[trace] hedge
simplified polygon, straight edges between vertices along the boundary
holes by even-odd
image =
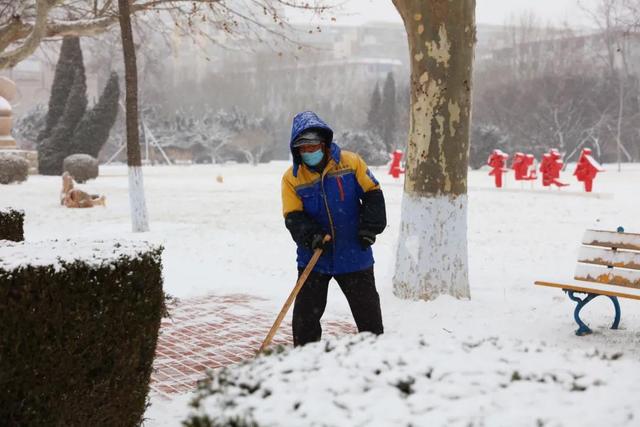
[[[0,426],[132,426],[141,424],[146,406],[152,366],[161,319],[165,312],[165,297],[162,287],[161,257],[162,247],[142,243],[108,242],[81,242],[57,241],[0,244]]]
[[[23,229],[24,219],[24,212],[21,210],[17,210],[10,208],[0,209],[0,240],[9,240],[18,242],[24,240],[24,233]]]

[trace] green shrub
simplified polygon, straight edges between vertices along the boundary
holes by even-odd
[[[29,162],[25,159],[14,154],[10,154],[0,152],[0,184],[7,184],[23,182],[27,180],[29,167]]]
[[[162,247],[129,243],[99,242],[85,244],[69,241],[50,241],[35,243],[8,243],[0,247],[0,426],[132,426],[141,424],[145,409],[152,366],[161,319],[165,312],[165,298],[162,288],[161,258]]]
[[[15,210],[11,208],[7,208],[3,209],[0,209],[0,240],[9,240],[18,242],[24,240],[23,224],[24,222],[24,212],[20,210]]]
[[[83,183],[88,180],[97,178],[99,174],[99,163],[97,159],[87,154],[73,154],[63,159],[63,171],[69,172],[69,173],[77,183]]]

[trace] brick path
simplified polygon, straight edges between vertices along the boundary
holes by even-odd
[[[179,301],[170,308],[171,317],[162,321],[150,389],[161,395],[168,397],[174,394],[187,392],[195,388],[197,380],[204,376],[205,370],[219,368],[253,358],[275,319],[279,308],[268,312],[262,309],[264,299],[242,294],[212,295]],[[355,327],[347,321],[328,319],[323,321],[323,334],[335,336],[356,333]],[[284,320],[271,345],[291,345],[292,341],[290,321]]]

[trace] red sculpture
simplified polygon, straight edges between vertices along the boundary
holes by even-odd
[[[536,172],[534,165],[535,159],[532,154],[526,154],[519,152],[515,153],[511,168],[515,172],[515,181],[521,181],[536,180],[537,177]]]
[[[547,187],[553,184],[559,187],[567,186],[570,184],[559,182],[560,173],[562,169],[563,165],[559,151],[556,149],[551,149],[549,152],[544,154],[539,169],[542,175],[542,180],[543,186]]]
[[[498,149],[495,149],[488,159],[487,163],[492,169],[489,174],[490,176],[493,175],[495,179],[495,185],[498,189],[502,187],[502,174],[508,172],[508,171],[505,167],[509,155],[505,153]]]
[[[583,149],[573,174],[576,176],[577,180],[583,182],[585,187],[585,192],[591,192],[593,182],[598,172],[604,172],[604,168],[591,156],[592,150],[588,148]]]
[[[400,174],[405,173],[405,169],[401,168],[401,161],[404,153],[400,150],[395,150],[391,155],[392,160],[390,166],[388,173],[395,178],[399,178]]]

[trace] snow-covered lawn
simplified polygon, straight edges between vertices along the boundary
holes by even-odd
[[[440,425],[455,419],[489,425],[535,425],[537,421],[570,425],[637,425],[640,414],[640,384],[636,381],[640,363],[640,301],[621,300],[622,320],[620,331],[607,330],[614,317],[610,301],[599,297],[585,309],[583,317],[596,333],[585,337],[574,336],[573,304],[560,290],[534,287],[534,279],[571,279],[582,233],[590,227],[613,229],[621,224],[628,231],[640,232],[640,165],[624,165],[623,173],[616,173],[614,164],[594,182],[595,193],[587,196],[569,173],[562,177],[573,185],[563,190],[523,187],[509,179],[502,192],[492,188],[492,178],[484,171],[469,172],[469,238],[471,301],[458,301],[444,296],[433,302],[406,302],[393,297],[391,282],[399,224],[402,181],[394,181],[383,168],[373,169],[384,189],[390,226],[374,246],[377,284],[381,297],[386,336],[380,343],[371,344],[371,352],[396,347],[391,357],[405,356],[410,365],[424,358],[425,365],[415,368],[417,373],[427,365],[436,372],[449,372],[453,379],[444,383],[417,383],[416,393],[406,398],[394,387],[361,403],[375,414],[387,414],[378,425],[400,425],[393,422],[405,410],[414,425]],[[144,167],[144,175],[152,232],[132,235],[129,217],[126,167],[118,166],[101,167],[101,178],[78,187],[107,196],[107,208],[70,210],[59,206],[60,178],[32,176],[22,185],[0,186],[0,204],[25,210],[25,239],[34,240],[65,237],[98,239],[122,237],[162,243],[166,292],[181,298],[211,293],[247,293],[269,299],[274,318],[296,280],[295,250],[280,213],[280,178],[288,163],[275,162],[264,165],[221,165]],[[555,370],[584,376],[596,386],[576,392],[572,381],[543,386],[528,382],[504,389],[498,386],[516,371],[523,377],[537,378]],[[186,416],[188,395],[168,401],[153,397],[147,425],[177,425]],[[348,307],[336,285],[331,289],[327,312],[348,317]],[[370,425],[366,418],[326,417],[327,425]],[[296,354],[300,364],[325,362],[320,350],[309,349],[306,354]],[[285,418],[275,424],[285,424],[289,400],[271,400],[272,412]],[[326,389],[314,390],[310,379],[305,392],[309,403],[326,400]],[[331,373],[337,383],[349,381],[344,376],[352,365],[344,364]],[[309,410],[305,423],[311,424],[316,410],[331,411],[331,405]],[[358,346],[358,360],[366,358],[366,346]],[[435,396],[431,403],[413,403],[397,399],[428,400]],[[277,378],[278,366],[269,367]],[[428,345],[419,347],[420,336]]]

